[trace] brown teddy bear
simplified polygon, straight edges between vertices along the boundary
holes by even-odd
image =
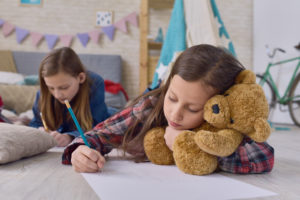
[[[217,157],[223,157],[231,155],[237,148],[243,139],[245,134],[256,142],[262,142],[266,141],[270,134],[270,127],[267,120],[269,110],[267,101],[262,88],[255,82],[255,74],[248,70],[243,70],[237,77],[234,85],[230,88],[222,95],[216,95],[207,101],[204,107],[204,118],[206,122],[198,128],[191,131],[184,131],[176,137],[173,147],[173,152],[166,146],[164,138],[164,132],[165,128],[160,127],[154,128],[148,131],[144,139],[144,146],[147,157],[153,163],[161,165],[170,165],[176,163],[177,167],[184,172],[189,174],[202,175],[209,174],[215,171],[217,167]]]

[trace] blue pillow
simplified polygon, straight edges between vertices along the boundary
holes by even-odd
[[[23,81],[21,81],[17,84],[24,85],[38,85],[39,83],[39,79],[38,75],[29,75],[25,76]]]

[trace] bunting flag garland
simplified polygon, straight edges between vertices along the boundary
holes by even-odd
[[[75,35],[66,35],[44,34],[36,32],[32,32],[29,30],[19,27],[15,27],[15,25],[11,24],[4,20],[0,18],[0,28],[2,28],[3,35],[6,37],[15,31],[16,31],[16,41],[20,44],[26,39],[29,34],[30,36],[32,45],[36,47],[45,39],[47,43],[49,49],[53,49],[57,42],[59,41],[65,46],[71,46],[73,38],[77,37],[82,45],[86,47],[90,38],[94,43],[98,44],[99,39],[101,34],[104,33],[112,42],[114,38],[114,34],[117,29],[123,32],[123,33],[127,33],[127,22],[137,27],[138,27],[138,17],[135,11],[131,13],[110,26],[101,27],[97,29],[83,33],[78,33],[74,36]]]
[[[101,32],[99,29],[95,29],[97,30],[90,31],[88,34],[91,40],[96,44],[98,44],[99,39]]]
[[[31,32],[30,34],[32,41],[33,46],[37,47],[44,37],[42,34],[35,32]]]
[[[126,20],[124,19],[122,19],[120,20],[114,24],[115,27],[125,33],[127,33],[127,31]]]
[[[89,40],[89,36],[88,33],[78,33],[77,36],[79,39],[81,43],[85,48]]]
[[[111,26],[102,27],[102,32],[107,35],[108,38],[112,41],[114,36],[115,28],[112,24]]]
[[[58,40],[58,36],[56,35],[50,34],[46,34],[44,35],[49,49],[53,49],[56,44]]]
[[[129,22],[133,25],[137,27],[138,27],[137,16],[136,12],[134,12],[130,14],[124,19]]]
[[[73,36],[71,35],[61,35],[59,39],[60,39],[61,43],[62,42],[64,46],[69,47],[70,47],[73,39]]]
[[[6,37],[12,33],[15,29],[15,26],[7,22],[4,22],[3,27],[3,35]]]
[[[18,27],[16,27],[16,33],[17,41],[19,44],[29,35],[29,31],[25,29],[22,29]]]

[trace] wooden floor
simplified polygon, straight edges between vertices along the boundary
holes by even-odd
[[[93,200],[99,198],[87,183],[81,174],[75,173],[72,168],[61,164],[61,152],[50,151],[43,154],[4,165],[0,165],[0,199],[53,199],[57,200],[64,199],[86,199]],[[255,199],[274,200],[295,200],[300,199],[300,129],[295,127],[288,127],[292,130],[284,131],[274,131],[267,142],[275,148],[275,163],[273,171],[271,173],[255,175],[241,175],[222,173],[225,176],[270,190],[279,194],[278,196],[263,198],[257,198]]]
[[[222,174],[231,178],[238,180],[267,189],[279,194],[280,195],[266,198],[255,198],[262,200],[300,200],[300,128],[292,126],[282,125],[275,125],[276,127],[286,129],[284,128],[289,128],[290,130],[281,131],[277,131],[273,132],[268,140],[269,144],[274,147],[275,151],[275,162],[274,167],[271,173],[254,175],[235,175],[231,174],[223,173]]]

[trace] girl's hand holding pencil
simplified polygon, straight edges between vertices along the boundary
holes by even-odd
[[[72,166],[75,171],[78,172],[82,173],[83,172],[100,172],[103,167],[105,163],[106,162],[104,157],[99,152],[94,149],[90,148],[85,145],[81,145],[72,153],[71,160]]]
[[[83,131],[80,126],[74,113],[68,101],[69,100],[65,100],[65,103],[72,118],[83,140],[85,144],[80,146],[72,153],[71,162],[73,167],[75,171],[80,172],[96,172],[100,171],[102,167],[103,167],[105,162],[105,158],[97,151],[91,148],[85,136]]]

